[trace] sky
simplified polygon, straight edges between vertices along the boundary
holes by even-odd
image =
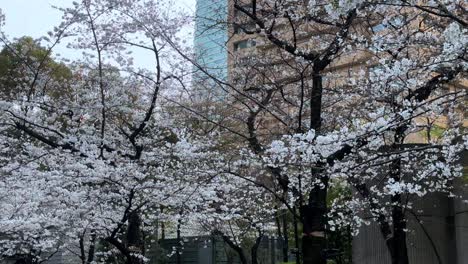
[[[18,37],[26,35],[37,37],[44,35],[56,25],[60,23],[60,12],[52,8],[52,5],[64,5],[69,6],[72,2],[72,0],[0,0],[0,7],[6,16],[6,24],[4,30],[10,37]]]
[[[60,24],[61,12],[55,9],[51,6],[71,6],[74,0],[0,0],[0,7],[5,15],[6,17],[6,23],[4,28],[2,29],[10,39],[27,35],[36,38],[46,35],[54,26]],[[182,7],[191,13],[194,13],[196,0],[173,0],[176,6]],[[147,59],[146,54],[135,54],[135,61],[138,65],[138,60],[145,68],[147,64],[151,64]],[[55,51],[65,57],[72,58],[80,54],[72,54],[64,47],[57,47],[59,48]]]

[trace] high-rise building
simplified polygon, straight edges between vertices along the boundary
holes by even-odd
[[[197,0],[196,7],[195,29],[194,46],[196,63],[203,68],[205,72],[195,69],[194,80],[194,88],[202,92],[199,95],[204,96],[208,94],[219,94],[220,89],[213,85],[213,81],[211,77],[215,77],[224,81],[227,77],[227,61],[228,57],[227,53],[226,44],[228,40],[228,32],[226,23],[228,8],[228,0]]]

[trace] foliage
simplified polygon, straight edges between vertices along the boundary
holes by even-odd
[[[452,181],[461,177],[460,154],[466,147],[466,135],[463,128],[464,90],[462,85],[467,67],[466,46],[468,42],[465,8],[458,1],[430,2],[423,6],[416,1],[392,1],[383,3],[372,1],[292,1],[279,2],[270,1],[233,1],[234,14],[229,22],[235,29],[233,39],[253,39],[259,48],[247,48],[230,53],[230,83],[212,76],[225,93],[225,107],[216,107],[217,112],[230,109],[230,115],[220,121],[210,117],[214,111],[198,112],[200,117],[209,123],[214,123],[240,140],[233,152],[238,152],[236,161],[243,167],[230,166],[232,177],[240,177],[274,194],[280,210],[288,210],[303,224],[302,253],[304,263],[326,263],[323,254],[328,242],[324,234],[348,228],[356,235],[364,225],[374,222],[378,226],[394,263],[407,263],[406,233],[414,202],[434,193],[442,193],[451,196],[453,189]],[[411,144],[409,136],[420,130],[420,118],[427,118],[431,122],[444,115],[450,124],[437,141],[426,144]],[[321,247],[314,245],[314,241],[321,241]]]
[[[239,256],[242,263],[258,263],[257,252],[262,237],[283,232],[291,237],[292,219],[300,223],[294,235],[300,237],[302,263],[326,263],[327,244],[349,254],[350,234],[357,234],[362,226],[374,221],[380,229],[394,263],[407,263],[406,238],[408,215],[412,213],[414,202],[434,193],[453,194],[452,182],[462,176],[459,155],[467,146],[460,113],[466,92],[456,86],[468,68],[466,49],[468,38],[462,8],[453,0],[421,7],[414,1],[394,1],[390,4],[359,0],[333,2],[292,0],[270,5],[273,1],[253,1],[249,8],[235,1],[233,7],[255,25],[255,32],[245,28],[243,34],[258,37],[258,44],[273,48],[255,50],[248,59],[233,55],[229,83],[212,76],[214,89],[225,90],[221,104],[197,100],[198,89],[187,89],[188,61],[203,73],[209,73],[193,60],[180,32],[189,22],[188,17],[174,9],[170,2],[149,0],[126,1],[108,0],[83,0],[61,9],[64,21],[49,34],[47,47],[26,37],[2,50],[4,82],[0,84],[4,95],[0,99],[0,203],[1,256],[30,255],[39,263],[58,250],[73,251],[83,263],[102,263],[116,259],[132,264],[147,262],[145,250],[151,236],[159,232],[162,222],[173,228],[178,239],[185,234],[218,234]],[[406,138],[419,129],[418,118],[446,115],[451,123],[437,141],[426,144],[410,144]],[[54,47],[67,38],[69,48],[84,55],[66,65],[54,62],[51,55]],[[154,69],[140,69],[133,64],[132,49],[142,49],[154,58]],[[342,61],[354,56],[370,63],[350,65]],[[304,28],[314,28],[327,33],[310,36]],[[281,22],[293,36],[281,32]],[[383,31],[372,30],[375,24],[382,24]],[[171,253],[182,254],[181,244]],[[276,222],[278,215],[290,216]],[[453,91],[442,88],[453,84]]]
[[[26,79],[32,74],[33,78],[37,78],[36,82],[42,82],[35,87],[36,93],[40,93],[55,97],[66,96],[68,86],[67,83],[72,77],[71,71],[65,64],[56,62],[51,57],[50,50],[40,45],[39,42],[29,37],[22,37],[11,43],[5,43],[0,53],[0,93],[4,96],[15,98],[23,91],[30,89],[31,80]],[[61,82],[61,89],[55,89],[51,87],[53,82]],[[40,74],[44,76],[35,76]]]

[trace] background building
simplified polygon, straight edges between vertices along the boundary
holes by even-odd
[[[215,83],[208,77],[215,77],[224,81],[227,77],[227,55],[226,44],[228,40],[228,34],[226,22],[227,18],[227,0],[197,0],[196,6],[195,31],[194,43],[195,59],[197,64],[205,69],[206,73],[201,71],[195,67],[195,72],[193,82],[194,88],[200,90],[200,96],[205,98],[212,94],[216,96],[222,94],[219,87],[216,87]]]

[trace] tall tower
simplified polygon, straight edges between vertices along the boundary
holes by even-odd
[[[222,91],[210,77],[215,77],[222,80],[227,80],[227,64],[228,58],[226,44],[228,37],[227,21],[228,7],[228,0],[197,0],[196,7],[194,48],[196,59],[196,63],[205,69],[208,74],[196,69],[193,79],[194,88],[200,91],[200,96],[204,97],[209,94],[217,96],[222,95]]]

